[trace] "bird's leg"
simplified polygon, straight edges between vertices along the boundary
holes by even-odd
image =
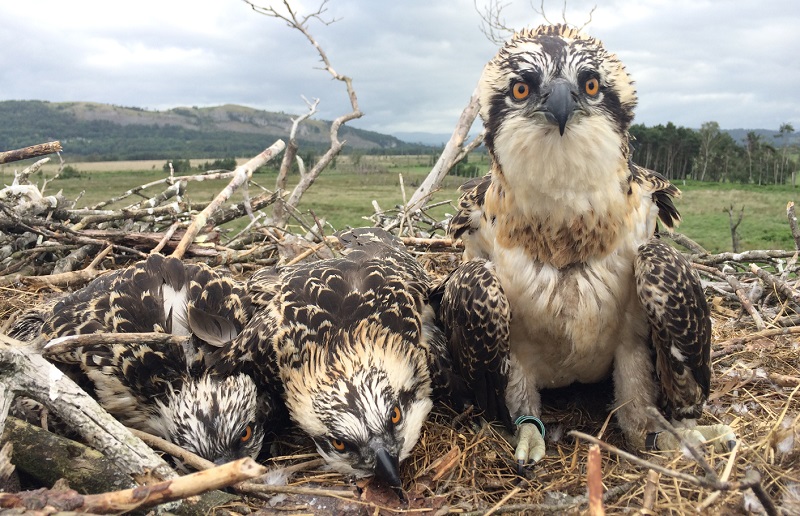
[[[510,443],[515,446],[515,458],[517,463],[520,468],[536,463],[544,457],[546,449],[544,437],[545,433],[545,428],[542,422],[537,418],[533,416],[519,416],[516,421],[517,429]]]
[[[696,425],[694,420],[685,420],[675,424],[674,428],[676,435],[669,431],[653,432],[648,434],[646,440],[646,448],[653,450],[659,450],[663,451],[680,449],[682,442],[688,443],[700,448],[708,446],[719,452],[726,452],[732,449],[736,441],[736,436],[730,426],[722,424],[706,425]]]

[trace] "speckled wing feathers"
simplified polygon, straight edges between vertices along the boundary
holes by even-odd
[[[122,333],[143,332],[160,332],[186,335],[197,332],[189,349],[179,348],[152,349],[149,345],[118,345],[82,347],[62,355],[50,355],[51,359],[67,363],[81,363],[94,382],[113,382],[118,385],[103,387],[109,392],[116,392],[146,404],[151,399],[163,399],[169,389],[180,389],[182,380],[188,374],[197,374],[205,369],[204,357],[206,344],[210,342],[215,345],[243,327],[249,314],[249,302],[242,285],[204,265],[183,264],[180,260],[153,255],[146,260],[127,268],[115,271],[100,278],[56,303],[43,325],[42,332],[47,338],[102,332]],[[212,322],[204,322],[202,318],[209,318]]]
[[[667,417],[678,419],[700,417],[704,403],[708,396],[710,385],[710,358],[711,326],[708,307],[699,278],[685,259],[673,248],[660,240],[654,239],[640,247],[635,264],[635,272],[638,296],[647,312],[651,330],[651,341],[656,353],[656,372],[662,392],[661,407]]]
[[[680,190],[671,183],[662,175],[658,172],[640,167],[629,160],[629,168],[631,172],[630,180],[634,181],[643,186],[646,191],[652,192],[652,198],[658,209],[658,214],[659,218],[667,228],[671,229],[677,225],[680,221],[680,216],[678,211],[674,204],[673,199],[680,197]]]
[[[465,231],[470,232],[476,229],[482,213],[482,207],[484,203],[486,192],[491,182],[491,175],[488,174],[480,178],[471,179],[463,184],[459,189],[461,193],[459,200],[458,212],[450,219],[448,227],[448,233],[454,238],[460,237]]]
[[[480,409],[488,419],[498,421],[510,428],[512,423],[505,400],[509,362],[509,329],[511,314],[509,303],[494,271],[493,264],[483,259],[473,259],[463,264],[447,277],[433,294],[438,302],[437,313],[448,347],[456,376],[462,381],[450,379],[451,396],[464,395]]]

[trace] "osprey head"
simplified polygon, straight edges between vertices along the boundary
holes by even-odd
[[[601,42],[563,24],[522,31],[514,35],[486,66],[479,82],[481,116],[486,127],[486,145],[502,163],[504,152],[511,151],[503,146],[512,145],[518,153],[524,146],[520,141],[537,139],[552,146],[560,139],[585,140],[589,141],[601,139],[615,140],[618,147],[620,137],[627,134],[637,100],[631,79],[616,56],[606,51]]]
[[[244,374],[220,377],[205,373],[199,380],[184,383],[181,389],[173,391],[164,405],[160,405],[161,415],[158,419],[163,426],[159,433],[173,443],[217,464],[221,464],[243,457],[255,457],[261,450],[265,432],[264,424],[265,412],[257,396],[256,385],[250,377]]]
[[[364,321],[353,332],[339,333],[342,343],[316,347],[315,355],[303,360],[302,367],[293,371],[285,380],[286,402],[293,419],[313,439],[320,454],[332,468],[342,473],[361,477],[376,475],[393,487],[400,487],[399,463],[407,457],[419,438],[422,426],[432,406],[430,381],[422,349],[383,327]]]

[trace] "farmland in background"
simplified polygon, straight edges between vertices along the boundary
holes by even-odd
[[[731,240],[728,210],[733,208],[735,218],[744,207],[743,221],[738,229],[741,240],[741,249],[791,249],[794,245],[786,220],[786,203],[798,199],[797,190],[789,185],[769,185],[763,186],[726,183],[675,181],[684,194],[675,202],[684,219],[679,230],[712,252],[731,251]],[[349,226],[371,225],[365,218],[373,213],[373,199],[384,211],[403,203],[403,193],[399,182],[402,175],[406,198],[410,196],[431,169],[431,156],[351,156],[338,157],[335,168],[326,170],[303,198],[299,208],[306,220],[312,221],[309,210],[336,229]],[[69,163],[76,173],[48,184],[46,192],[53,193],[61,189],[68,199],[80,198],[77,207],[85,207],[118,195],[133,187],[165,177],[164,160]],[[432,209],[431,215],[438,220],[453,213],[458,195],[457,189],[468,177],[451,176],[446,178],[434,201],[452,200],[451,204]],[[228,182],[227,181],[190,182],[187,189],[187,199],[198,202],[212,199]],[[253,182],[270,190],[275,186],[276,170],[268,168],[253,175]],[[485,155],[472,156],[466,171],[468,175],[482,175],[488,167]],[[10,184],[15,170],[23,168],[25,164],[0,165],[0,179],[3,184]],[[51,163],[44,166],[41,174],[32,176],[37,183],[54,174],[57,166]],[[192,166],[197,167],[213,160],[191,160]],[[288,181],[291,189],[300,177],[294,173]],[[153,189],[149,196],[161,190]],[[241,199],[238,192],[233,199]],[[128,199],[124,204],[136,202]]]

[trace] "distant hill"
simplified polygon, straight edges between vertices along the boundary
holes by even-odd
[[[763,143],[768,143],[776,147],[781,147],[785,145],[796,145],[800,144],[800,133],[794,133],[782,136],[778,131],[762,129],[729,129],[731,130],[722,130],[727,133],[738,143],[743,144],[746,142],[748,133],[753,132],[758,135]]]
[[[238,157],[255,155],[279,138],[287,139],[291,126],[291,114],[264,111],[237,105],[226,105],[206,108],[182,107],[161,111],[88,102],[0,101],[0,150],[8,150],[59,139],[66,154],[88,160],[107,160]],[[393,136],[344,126],[340,131],[340,139],[346,139],[348,148],[366,152],[423,153],[432,150],[420,144],[409,144]],[[298,139],[304,150],[320,152],[328,147],[330,122],[308,119],[298,128]]]
[[[774,130],[756,129],[738,129],[724,130],[722,131],[729,134],[737,143],[743,144],[746,142],[747,134],[752,131],[760,136],[762,142],[771,144],[776,147],[780,147],[784,145],[796,145],[800,144],[800,133],[796,132],[787,136],[780,136],[779,132]],[[405,132],[404,132],[398,132],[393,135],[405,142],[416,143],[437,147],[443,147],[452,135],[448,133]],[[471,138],[476,135],[470,135]]]

